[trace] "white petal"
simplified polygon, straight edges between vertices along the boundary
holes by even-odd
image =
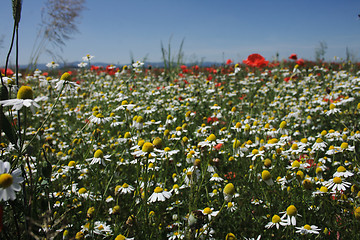
[[[6,188],[6,190],[5,188],[8,199],[15,200],[16,198],[16,196],[14,190],[10,187]]]
[[[158,200],[161,201],[165,201],[165,199],[166,199],[162,193],[159,193],[158,196]]]
[[[6,193],[4,189],[0,189],[0,201],[7,201],[6,197]]]
[[[17,192],[21,190],[21,186],[17,183],[13,183],[11,187],[13,190]]]

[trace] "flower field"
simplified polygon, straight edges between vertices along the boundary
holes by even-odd
[[[88,54],[78,68],[62,70],[54,63],[48,64],[48,71],[37,70],[21,76],[17,87],[13,75],[2,76],[1,101],[0,222],[0,239],[7,239],[261,239],[355,239],[360,226],[360,188],[359,153],[360,66],[351,62],[317,63],[300,60],[293,54],[288,61],[268,62],[260,54],[253,54],[238,65],[230,61],[220,66],[208,67],[180,65],[172,69],[147,67],[140,61],[128,66],[109,66],[105,68],[92,66]]]

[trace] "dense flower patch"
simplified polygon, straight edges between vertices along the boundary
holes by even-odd
[[[170,73],[163,69],[145,68],[143,63],[137,62],[131,66],[99,68],[86,63],[94,56],[87,55],[77,69],[58,75],[56,69],[45,73],[38,70],[20,79],[21,85],[17,88],[12,77],[2,77],[10,97],[1,99],[2,110],[1,121],[4,127],[1,137],[0,184],[0,237],[9,240],[11,236],[66,239],[260,239],[305,239],[356,239],[356,233],[360,226],[359,116],[360,100],[360,75],[357,65],[349,63],[324,63],[320,65],[302,61],[297,66],[295,62],[268,63],[260,54],[252,54],[241,65],[228,61],[225,66],[203,68],[183,65]],[[297,61],[297,55],[291,55],[290,60]],[[53,62],[49,67],[57,68]]]

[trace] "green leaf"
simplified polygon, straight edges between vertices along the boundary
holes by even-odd
[[[6,117],[1,108],[0,115],[0,126],[1,130],[5,133],[6,137],[8,138],[11,143],[16,144],[17,138],[16,140],[16,135],[15,135],[12,127],[9,121]]]

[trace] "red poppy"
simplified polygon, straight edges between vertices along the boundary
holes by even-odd
[[[297,64],[300,66],[302,66],[306,63],[305,62],[304,60],[300,58],[300,59],[297,60],[296,63]]]
[[[289,59],[293,60],[297,60],[297,55],[295,54],[291,54],[289,57]]]
[[[228,172],[229,173],[225,174],[225,177],[229,180],[234,179],[236,177],[236,173],[234,172],[230,172],[232,171]]]
[[[7,76],[12,75],[15,73],[11,70],[12,69],[7,68],[6,73]],[[1,68],[1,73],[4,74],[5,74],[5,69],[3,68]]]
[[[215,146],[214,147],[215,150],[220,150],[223,144],[221,143],[220,143]]]
[[[259,68],[264,67],[268,65],[269,61],[266,61],[264,57],[259,54],[256,53],[254,54],[249,55],[247,59],[242,61],[244,62],[243,63],[251,67],[257,67]]]
[[[234,62],[230,59],[229,58],[226,62],[226,65],[228,65]]]
[[[99,66],[96,66],[92,65],[90,69],[91,70],[95,70],[96,72],[99,68]]]
[[[208,117],[207,119],[207,123],[212,123],[218,121],[219,121],[219,119],[215,117]]]

